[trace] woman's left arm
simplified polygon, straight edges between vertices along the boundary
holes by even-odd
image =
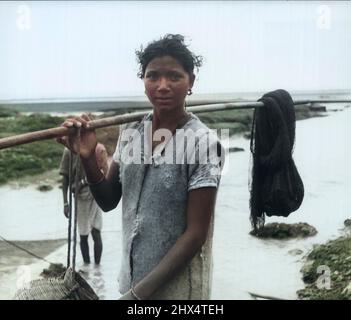
[[[212,215],[213,215],[216,201],[217,188],[213,187],[205,187],[189,191],[187,210],[187,226],[186,230],[154,269],[134,286],[134,293],[141,299],[148,299],[160,288],[169,281],[186,266],[201,248],[207,239],[207,235]],[[133,298],[129,291],[122,299]]]

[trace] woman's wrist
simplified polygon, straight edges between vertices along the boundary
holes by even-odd
[[[101,183],[102,183],[105,178],[105,176],[103,172],[102,171],[101,169],[100,171],[101,175],[102,176],[94,181],[89,181],[87,178],[86,181],[87,185],[90,186],[95,186]]]

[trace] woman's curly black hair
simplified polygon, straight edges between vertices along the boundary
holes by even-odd
[[[145,49],[141,46],[140,50],[136,51],[137,60],[139,64],[139,68],[138,77],[142,79],[144,78],[146,68],[150,61],[155,58],[164,56],[168,55],[174,58],[179,61],[183,67],[185,71],[192,75],[195,66],[197,69],[202,65],[203,57],[196,55],[188,49],[184,42],[184,36],[177,34],[166,34],[165,36],[148,44]]]

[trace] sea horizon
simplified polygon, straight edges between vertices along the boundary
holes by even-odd
[[[32,98],[24,99],[26,98],[3,99],[0,98],[0,105],[4,103],[21,103],[46,102],[63,102],[96,101],[117,101],[126,99],[127,100],[141,100],[139,99],[147,100],[146,96],[142,94],[126,93],[120,93],[122,94],[107,96],[101,96],[59,97],[44,97]],[[218,96],[237,96],[239,99],[241,95],[244,97],[262,94],[272,90],[262,90],[260,91],[238,91],[226,92],[228,91],[220,92],[204,92],[196,93],[189,99],[200,98],[204,98]],[[310,90],[287,90],[292,95],[296,94],[301,95],[305,95],[327,94],[331,95],[335,94],[338,95],[351,94],[351,88],[349,89],[332,89]]]
[[[145,95],[129,95],[124,95],[99,97],[62,97],[23,99],[16,99],[0,100],[0,107],[11,108],[21,111],[34,112],[46,112],[87,111],[111,111],[119,109],[137,109],[150,108],[151,104]],[[208,103],[238,101],[255,101],[260,98],[263,94],[271,90],[264,91],[230,92],[200,93],[196,93],[188,98],[188,106]],[[326,90],[293,90],[289,91],[293,99],[334,99],[343,96],[349,96],[346,98],[351,98],[351,90],[330,89]]]

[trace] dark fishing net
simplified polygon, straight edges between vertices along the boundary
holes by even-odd
[[[280,89],[263,95],[259,101],[264,102],[264,107],[258,108],[254,111],[254,115],[252,128],[250,149],[252,154],[252,163],[250,193],[250,218],[253,228],[256,230],[264,225],[265,219],[265,215],[270,216],[283,216],[287,217],[290,213],[297,210],[301,205],[304,195],[304,186],[296,167],[292,157],[295,141],[295,110],[292,98],[287,91]]]

